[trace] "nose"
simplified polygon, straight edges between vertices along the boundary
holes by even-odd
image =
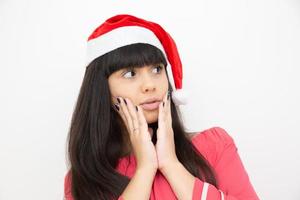
[[[156,90],[156,84],[154,79],[150,76],[144,76],[142,83],[142,90],[145,94],[145,92],[154,91]]]

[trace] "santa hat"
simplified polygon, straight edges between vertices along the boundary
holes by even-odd
[[[182,105],[187,104],[187,93],[182,91],[182,65],[176,45],[172,38],[159,24],[126,14],[119,14],[121,15],[116,15],[108,19],[102,24],[94,30],[88,38],[87,47],[87,53],[86,66],[96,58],[120,47],[136,43],[147,43],[159,48],[167,59],[168,66],[171,66],[172,74],[169,78],[173,88],[172,97],[173,102],[177,105]]]

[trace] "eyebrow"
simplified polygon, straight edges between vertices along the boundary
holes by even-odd
[[[126,71],[129,70],[138,69],[141,67],[132,66],[128,66],[130,67],[126,67],[122,69],[121,70],[121,74]],[[166,66],[162,63],[159,63],[155,64],[151,64],[148,66],[144,66],[147,67],[152,67],[159,66],[164,67]]]

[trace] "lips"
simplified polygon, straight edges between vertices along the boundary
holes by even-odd
[[[139,105],[145,110],[154,110],[158,108],[159,107],[160,101],[155,101],[151,103],[146,103]]]

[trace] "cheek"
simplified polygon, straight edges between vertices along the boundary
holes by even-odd
[[[113,79],[112,78],[109,82],[109,88],[111,96],[111,99],[112,103],[118,103],[116,98],[119,96],[122,96],[122,87],[120,87],[120,84],[116,81]]]
[[[168,80],[166,74],[161,80],[159,85],[160,85],[162,90],[165,91],[168,89],[169,85]]]
[[[120,84],[119,82],[118,86],[115,87],[110,90],[112,97],[113,98],[115,102],[117,102],[116,97],[121,96],[119,97],[125,98],[125,97],[130,99],[135,105],[137,101],[138,103],[139,101],[139,100],[135,98],[138,96],[136,92],[137,90],[134,85],[130,84],[132,85],[129,86],[125,84]]]

